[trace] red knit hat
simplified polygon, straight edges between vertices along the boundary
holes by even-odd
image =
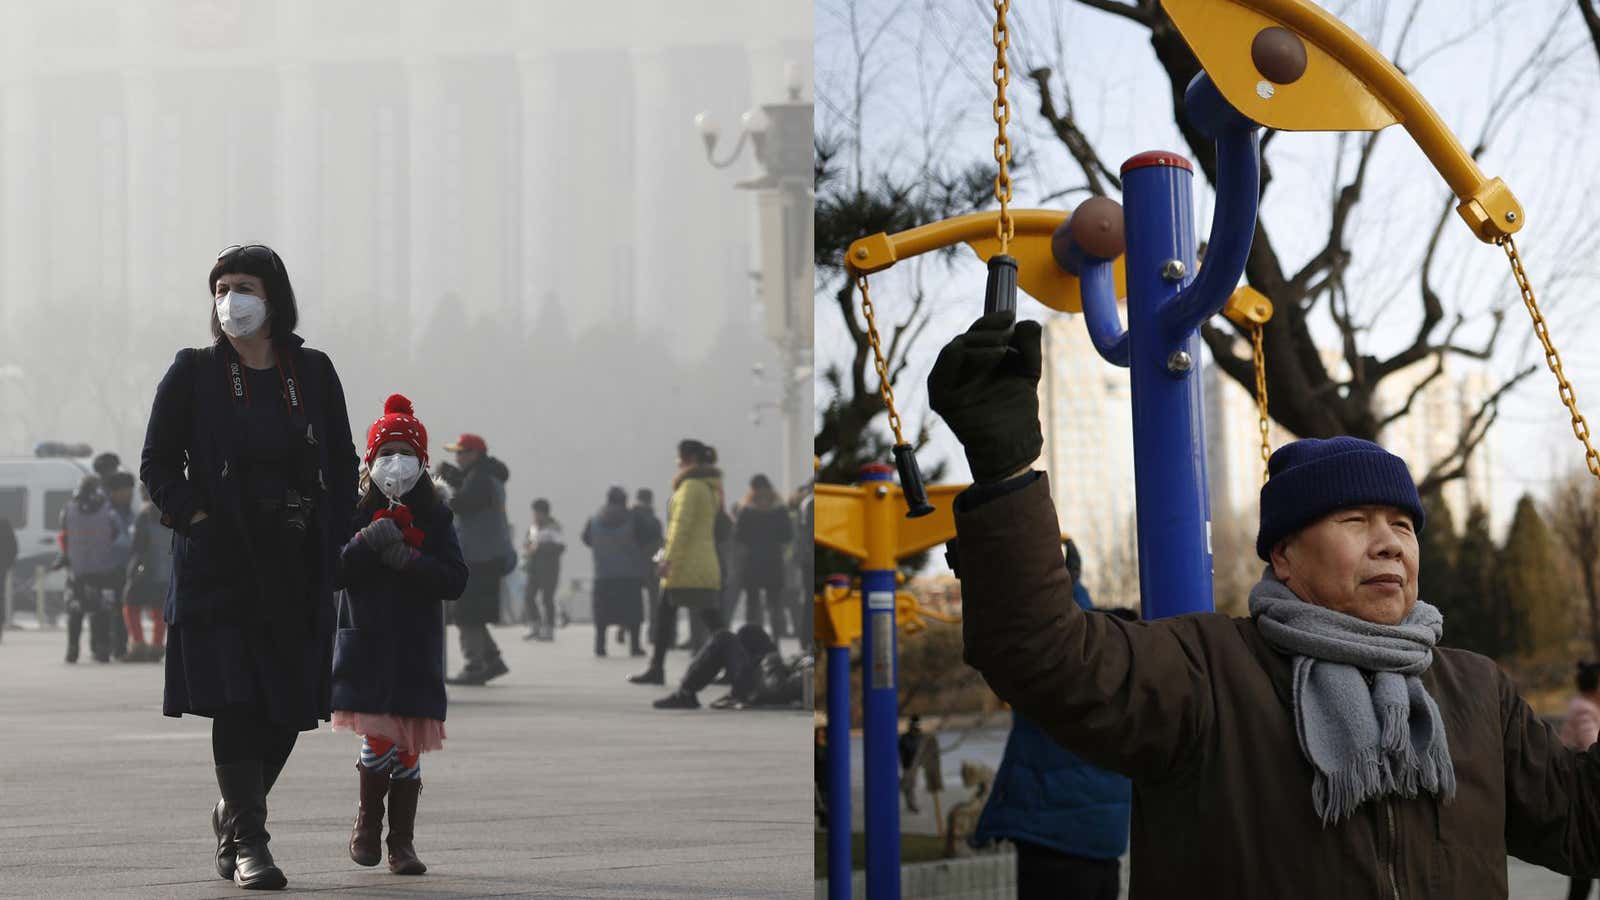
[[[388,396],[384,406],[384,414],[371,425],[368,432],[367,449],[364,461],[370,466],[375,456],[378,447],[389,441],[401,441],[411,446],[415,451],[423,468],[428,466],[428,442],[426,429],[420,421],[414,417],[412,404],[405,396],[398,394]]]

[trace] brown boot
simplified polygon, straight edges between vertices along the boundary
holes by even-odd
[[[420,779],[393,779],[390,784],[389,797],[389,831],[386,841],[388,848],[388,867],[392,873],[402,875],[420,875],[426,871],[426,867],[416,855],[413,845],[413,831],[421,783]]]
[[[349,843],[350,858],[361,866],[375,866],[383,859],[380,843],[384,812],[384,798],[390,787],[390,779],[387,772],[375,772],[357,762],[357,768],[360,778],[360,800]]]

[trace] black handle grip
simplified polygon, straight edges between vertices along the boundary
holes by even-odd
[[[984,314],[988,315],[996,312],[1005,311],[1015,312],[1017,308],[1017,259],[1008,255],[998,254],[990,258],[984,305]]]
[[[893,447],[893,452],[901,486],[908,507],[907,518],[917,518],[933,513],[935,508],[928,502],[926,488],[912,448],[909,444],[898,444]]]

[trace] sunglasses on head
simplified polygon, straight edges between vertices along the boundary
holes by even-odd
[[[234,244],[224,248],[218,253],[216,259],[220,261],[235,254],[242,255],[248,259],[266,260],[271,263],[274,271],[282,271],[276,254],[271,248],[261,244]]]

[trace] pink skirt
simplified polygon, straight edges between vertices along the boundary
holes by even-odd
[[[444,722],[426,718],[363,713],[334,709],[332,719],[332,731],[351,731],[365,737],[380,738],[396,745],[400,750],[411,753],[418,753],[441,750],[446,737]]]

